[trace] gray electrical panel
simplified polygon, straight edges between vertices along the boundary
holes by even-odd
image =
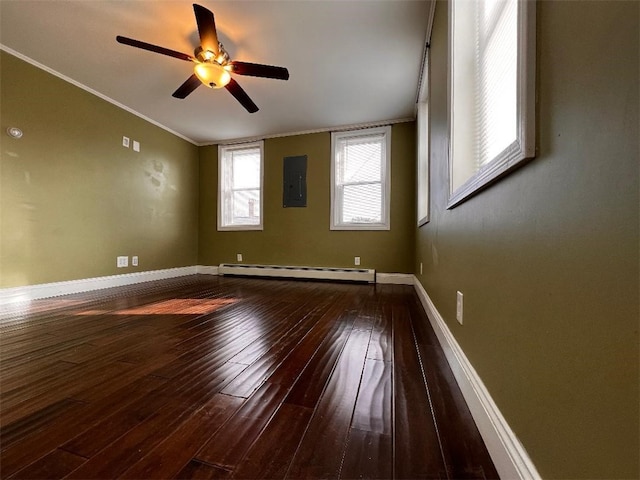
[[[283,207],[307,207],[307,190],[306,179],[307,155],[301,156],[284,157],[283,166]]]

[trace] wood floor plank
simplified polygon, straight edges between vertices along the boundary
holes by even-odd
[[[291,461],[293,453],[298,445],[311,417],[312,409],[289,404],[283,404],[265,428],[259,438],[255,441],[240,465],[233,471],[232,478],[248,479],[284,478]]]
[[[165,404],[155,413],[134,427],[104,449],[96,454],[80,468],[70,474],[68,478],[84,479],[95,478],[114,478],[119,476],[163,441],[165,437],[171,435],[201,407],[205,400],[216,394],[226,383],[240,372],[243,366],[236,364],[226,364],[212,366],[211,371],[202,379],[182,391],[172,392],[169,402]]]
[[[204,442],[208,440],[243,403],[243,399],[220,394],[215,395],[200,408],[187,420],[180,425],[171,435],[120,476],[120,478],[137,479],[162,479],[171,478],[182,470],[194,456]]]
[[[3,410],[0,419],[2,423],[10,423],[20,418],[31,414],[52,403],[71,397],[81,389],[91,388],[105,383],[114,378],[124,375],[131,369],[133,365],[117,362],[106,365],[92,367],[89,372],[76,371],[74,375],[67,375],[55,378],[50,381],[34,386],[32,390],[23,396],[11,396],[1,401]]]
[[[422,380],[422,371],[412,333],[409,312],[405,305],[393,305],[394,362],[394,479],[448,478],[437,428],[434,419],[431,404],[426,386]]]
[[[372,359],[390,362],[393,360],[393,349],[391,304],[384,304],[379,307],[378,314],[375,318],[367,356]]]
[[[284,385],[265,383],[249,398],[230,420],[209,439],[200,449],[194,458],[205,463],[218,466],[228,470],[235,469],[283,401],[288,390]]]
[[[365,431],[388,435],[392,434],[392,423],[393,367],[391,363],[367,358],[365,364],[351,424],[353,428]]]
[[[26,438],[32,433],[37,432],[56,420],[60,416],[78,407],[83,402],[78,402],[74,400],[65,398],[65,399],[50,404],[38,411],[26,416],[24,416],[14,422],[7,425],[3,425],[0,429],[0,444],[3,450],[12,445],[15,441]]]
[[[56,478],[61,478],[77,468],[86,461],[86,459],[60,449],[56,449],[32,464],[26,467],[10,477],[12,479],[29,479],[33,480],[40,479],[46,480]]]
[[[424,345],[420,350],[424,364],[436,420],[440,430],[448,434],[440,436],[445,460],[450,477],[457,479],[473,479],[478,478],[495,479],[499,477],[492,461],[486,454],[485,447],[482,439],[446,359],[442,350],[439,346]]]
[[[345,479],[352,479],[356,478],[367,479],[383,479],[385,480],[393,478],[393,454],[392,435],[384,434],[377,432],[364,431],[352,428],[350,432],[347,446],[340,470],[340,478]]]
[[[354,320],[354,315],[346,314],[339,318],[334,329],[327,333],[322,342],[309,361],[300,375],[295,381],[285,401],[289,403],[309,408],[315,408],[328,380],[343,349],[352,331]]]
[[[256,355],[256,349],[252,349],[251,356],[242,356],[242,360],[251,362],[243,372],[225,387],[223,393],[230,395],[247,398],[278,368],[292,350],[315,324],[318,320],[312,315],[305,315],[292,326],[288,324],[286,329],[275,331],[279,335],[272,337],[271,342],[260,342],[261,355]],[[229,361],[236,361],[236,355]]]
[[[350,335],[314,412],[313,417],[297,451],[287,475],[291,478],[336,478],[339,473],[362,374],[371,332],[366,330],[353,330]]]
[[[106,416],[113,415],[118,415],[139,398],[158,387],[159,383],[165,381],[152,377],[146,377],[110,395],[101,402],[94,404],[81,404],[74,408],[70,408],[43,428],[33,432],[25,432],[24,436],[9,446],[3,447],[0,458],[3,475],[10,475],[39,459],[78,434],[86,430]]]
[[[231,473],[228,471],[215,466],[205,464],[196,460],[192,460],[173,478],[180,479],[205,480],[221,480],[228,479]]]
[[[271,375],[269,381],[273,383],[278,383],[288,385],[292,385],[302,372],[309,361],[323,342],[327,336],[333,335],[335,331],[341,329],[341,323],[335,319],[341,316],[346,302],[345,297],[335,298],[330,307],[317,319],[316,324],[292,350],[286,358]]]

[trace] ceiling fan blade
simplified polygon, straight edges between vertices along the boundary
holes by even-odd
[[[196,60],[192,56],[176,51],[137,40],[121,36],[117,36],[116,39],[119,43],[127,45],[172,57],[187,61],[192,61]]]
[[[247,94],[234,79],[231,79],[229,83],[225,87],[242,105],[249,113],[256,113],[259,109]]]
[[[289,80],[289,73],[287,69],[283,67],[236,61],[229,62],[232,67],[232,72],[241,75],[260,77],[267,78],[285,80]]]
[[[183,99],[187,97],[191,93],[199,86],[203,83],[199,79],[194,73],[171,95],[176,98]]]
[[[197,4],[193,4],[194,11],[198,28],[202,49],[206,51],[208,50],[212,52],[217,56],[219,52],[219,44],[215,25],[214,14],[209,10]]]

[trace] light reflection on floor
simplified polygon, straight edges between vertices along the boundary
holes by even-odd
[[[226,298],[222,299],[172,299],[132,308],[119,310],[104,310],[96,309],[79,312],[75,315],[101,315],[105,314],[122,315],[153,315],[157,314],[174,315],[199,314],[209,314],[227,305],[235,303],[238,300],[234,298]]]

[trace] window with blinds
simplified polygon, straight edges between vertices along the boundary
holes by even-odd
[[[450,104],[451,118],[450,169],[451,193],[450,206],[455,205],[488,183],[493,181],[525,159],[532,158],[535,152],[534,126],[535,74],[535,0],[451,0],[450,5],[450,40],[451,66],[450,75],[451,93]]]
[[[390,158],[390,127],[383,127],[354,131],[332,133],[332,187],[331,230],[389,230],[389,216],[390,184],[389,180]]]
[[[263,145],[261,141],[256,143],[230,146],[219,146],[219,191],[218,214],[218,230],[262,230],[262,221]]]

